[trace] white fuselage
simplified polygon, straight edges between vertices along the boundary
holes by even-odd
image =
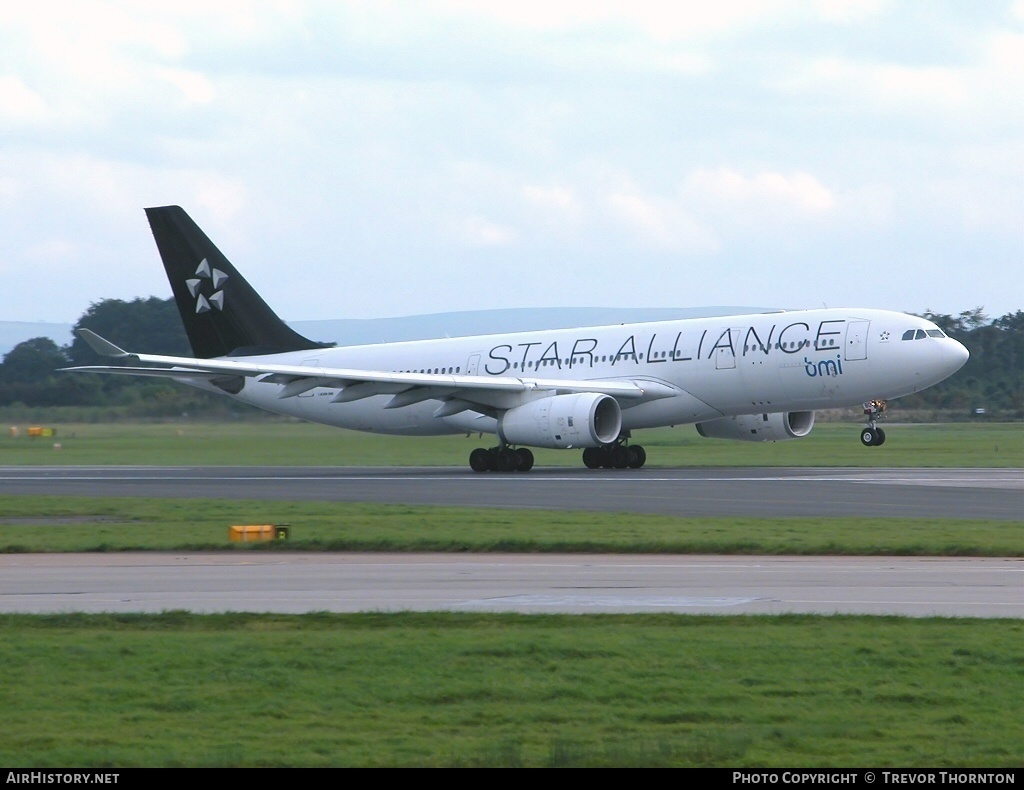
[[[310,367],[506,378],[633,382],[663,393],[653,399],[620,399],[623,430],[701,422],[732,415],[790,412],[853,406],[875,399],[891,399],[921,390],[946,378],[965,363],[968,351],[925,319],[890,311],[837,308],[580,328],[332,348],[244,358],[246,362]],[[430,399],[396,407],[391,393],[374,395],[349,402],[337,402],[338,388],[317,387],[293,396],[283,394],[283,385],[250,378],[235,398],[263,409],[339,427],[394,434],[423,435],[497,430],[494,417],[470,410],[447,416],[434,416],[443,400]],[[537,388],[506,395],[496,408],[511,408],[555,393],[552,389]]]

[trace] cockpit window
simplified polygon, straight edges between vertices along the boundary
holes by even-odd
[[[902,340],[914,340],[923,339],[929,336],[934,337],[946,337],[940,330],[930,330],[926,331],[922,329],[910,329],[905,332],[902,337]]]

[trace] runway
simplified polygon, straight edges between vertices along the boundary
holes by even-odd
[[[703,614],[768,614],[797,613],[1024,618],[1024,561],[986,558],[894,558],[521,555],[216,553],[198,554],[133,553],[107,554],[0,555],[0,611],[30,613],[75,611],[94,612],[155,612],[178,609],[200,612],[249,611],[290,613],[380,611],[571,613],[665,612]]]
[[[949,518],[1021,520],[1024,516],[1024,469],[692,468],[593,471],[580,468],[539,468],[527,474],[477,474],[452,468],[264,467],[95,467],[0,467],[0,494],[42,494],[369,502],[480,507],[595,511],[688,516]]]

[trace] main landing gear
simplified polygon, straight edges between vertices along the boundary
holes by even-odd
[[[584,464],[588,469],[609,468],[623,469],[627,468],[638,469],[644,465],[647,457],[644,448],[639,445],[627,445],[625,441],[629,436],[622,436],[615,443],[598,447],[585,448],[582,455]]]
[[[499,447],[487,449],[483,448],[478,448],[472,451],[469,458],[470,467],[475,472],[483,472],[494,471],[501,472],[528,471],[534,466],[534,455],[527,447],[513,448],[506,445],[500,445]]]
[[[886,400],[875,400],[864,404],[864,413],[868,419],[868,426],[861,431],[860,438],[863,445],[867,447],[876,447],[884,444],[886,436],[884,430],[876,425],[876,421],[884,417],[887,406]]]
[[[525,447],[513,448],[507,445],[500,445],[494,448],[476,448],[469,455],[469,465],[474,472],[527,472],[534,466],[534,456],[531,450]],[[637,469],[645,464],[647,456],[643,447],[639,445],[626,445],[627,436],[623,436],[612,444],[584,449],[582,456],[584,464],[590,469],[607,468],[624,469],[628,468]]]

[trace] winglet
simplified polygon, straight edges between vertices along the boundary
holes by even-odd
[[[76,331],[82,339],[97,353],[102,356],[124,358],[131,356],[130,354],[114,344],[86,328],[81,328]]]

